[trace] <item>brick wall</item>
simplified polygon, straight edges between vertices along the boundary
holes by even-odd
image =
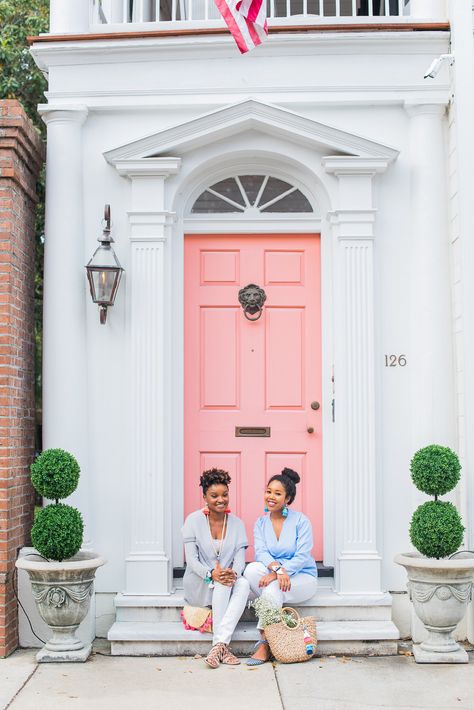
[[[43,145],[37,132],[16,100],[0,100],[0,657],[6,656],[18,646],[17,606],[12,587],[14,564],[18,549],[28,540],[34,505],[34,497],[29,478],[29,468],[34,451],[35,415],[34,388],[34,338],[33,334],[35,245],[34,236],[36,197],[36,180],[43,161]]]

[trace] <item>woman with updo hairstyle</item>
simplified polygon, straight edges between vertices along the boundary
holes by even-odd
[[[212,606],[213,645],[205,661],[212,668],[217,668],[221,662],[228,665],[236,665],[240,662],[231,651],[229,647],[232,635],[248,601],[249,591],[249,584],[242,574],[245,567],[245,551],[248,545],[245,527],[242,521],[229,511],[229,486],[231,479],[228,472],[214,468],[203,472],[200,479],[205,507],[192,513],[186,518],[182,531],[185,549],[186,567],[184,578],[184,597],[187,604],[198,607]]]
[[[296,497],[296,486],[300,480],[298,473],[288,468],[284,468],[281,473],[273,476],[269,480],[264,494],[265,514],[256,521],[254,528],[254,540],[256,561],[249,564],[245,572],[245,577],[249,582],[252,595],[265,597],[278,607],[298,604],[309,599],[315,594],[317,587],[317,566],[312,556],[313,538],[311,522],[303,513],[288,508]],[[253,666],[262,664],[270,659],[270,650],[263,631],[260,627],[261,640],[257,642],[253,656],[247,660],[247,665]]]

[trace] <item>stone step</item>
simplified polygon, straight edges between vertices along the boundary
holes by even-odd
[[[205,654],[209,651],[212,635],[186,630],[181,622],[163,622],[157,623],[116,621],[109,631],[108,638],[111,642],[111,655],[122,655],[139,656],[144,655],[173,656]],[[318,655],[342,654],[347,655],[391,655],[397,653],[398,628],[390,621],[338,621],[317,623],[318,647]],[[241,622],[237,627],[233,637],[232,648],[238,655],[248,655],[259,636],[255,623]]]
[[[337,621],[391,621],[391,596],[387,594],[376,596],[339,595],[332,590],[323,588],[318,590],[312,598],[297,606],[299,614],[315,616],[317,620],[326,622]],[[131,596],[119,594],[115,599],[116,613],[116,621],[121,622],[155,623],[168,622],[179,622],[181,610],[184,604],[183,590],[177,590],[174,594],[167,596]],[[253,622],[255,618],[253,610],[249,609],[243,613],[242,621]]]

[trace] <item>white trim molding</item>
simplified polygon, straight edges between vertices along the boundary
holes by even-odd
[[[367,158],[380,158],[390,161],[398,157],[398,150],[371,140],[313,120],[289,110],[250,99],[248,99],[194,118],[183,123],[146,136],[104,153],[105,160],[116,166],[122,161],[131,161],[171,151],[176,154],[180,154],[234,134],[251,129],[260,129],[268,135],[272,135],[306,145],[311,148],[329,150]]]
[[[373,177],[387,168],[388,160],[371,160],[337,156],[322,159],[327,172],[337,175],[338,181],[337,207],[330,215],[335,245],[335,364],[334,368],[336,448],[335,463],[335,494],[339,501],[341,514],[335,524],[336,562],[336,589],[341,594],[382,594],[381,561],[376,537],[377,532],[375,429],[374,276],[373,251],[375,212],[373,205]]]
[[[374,178],[399,156],[397,150],[311,120],[290,111],[249,100],[194,119],[105,153],[103,157],[132,182],[129,228],[133,253],[131,273],[131,345],[132,399],[134,450],[133,542],[127,561],[127,594],[167,594],[172,586],[170,558],[179,562],[182,552],[179,530],[183,507],[178,505],[182,467],[183,317],[183,233],[191,229],[215,233],[216,228],[239,233],[274,231],[274,219],[247,221],[208,215],[202,220],[188,212],[192,200],[217,168],[229,175],[244,159],[239,151],[244,145],[245,160],[257,161],[252,142],[256,126],[264,134],[259,140],[262,169],[273,173],[272,164],[278,164],[277,174],[291,163],[304,192],[320,208],[311,220],[307,214],[300,222],[290,215],[283,216],[288,233],[311,230],[322,234],[323,279],[322,286],[327,311],[323,319],[323,374],[325,399],[330,402],[331,375],[334,363],[337,411],[333,432],[329,405],[326,409],[325,459],[330,480],[325,491],[325,509],[329,510],[337,497],[344,503],[344,518],[325,522],[325,560],[336,565],[338,590],[342,593],[381,594],[380,556],[376,538],[376,516],[373,251],[375,215],[373,192]],[[153,486],[149,480],[152,472],[161,479]],[[227,149],[215,146],[216,141],[226,140]],[[141,304],[152,299],[153,305]]]
[[[132,209],[128,212],[131,255],[129,321],[130,367],[130,427],[132,442],[131,538],[126,563],[126,581],[124,593],[128,595],[169,594],[172,584],[171,546],[172,540],[170,507],[168,503],[171,494],[170,438],[171,434],[168,414],[171,394],[169,384],[170,356],[169,339],[170,323],[168,295],[170,286],[170,267],[169,238],[175,215],[164,208],[165,202],[164,184],[167,177],[179,170],[180,160],[173,158],[157,158],[116,164],[118,172],[132,181],[131,201]]]

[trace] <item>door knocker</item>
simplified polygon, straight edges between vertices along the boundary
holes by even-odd
[[[246,318],[251,321],[256,321],[261,317],[264,303],[267,297],[264,290],[256,284],[249,284],[239,291],[238,298],[244,312]],[[256,315],[256,317],[251,317]]]

